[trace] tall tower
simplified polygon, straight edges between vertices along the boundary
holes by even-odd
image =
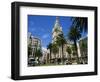
[[[62,27],[60,26],[59,17],[56,17],[56,20],[54,26],[52,30],[52,42],[53,44],[56,40],[58,35],[64,33],[62,31]]]

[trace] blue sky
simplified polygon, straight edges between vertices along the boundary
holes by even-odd
[[[44,16],[32,15],[28,15],[28,32],[31,32],[33,36],[38,37],[40,40],[41,38],[42,46],[43,47],[45,47],[46,48],[48,44],[52,41],[52,30],[54,26],[56,18],[56,16]],[[65,38],[66,37],[69,31],[71,24],[72,24],[71,17],[67,17],[61,16],[59,18],[60,24],[62,28]]]

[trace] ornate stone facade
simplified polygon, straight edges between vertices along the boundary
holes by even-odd
[[[52,43],[55,43],[59,34],[63,34],[62,28],[59,21],[59,17],[56,17],[56,20],[54,26],[52,30]],[[63,47],[59,46],[59,50],[57,54],[56,53],[56,57],[55,55],[52,51],[51,55],[51,59],[56,59],[54,58],[59,59],[63,58],[62,57],[62,48]],[[63,52],[64,58],[67,58],[67,55],[66,50],[67,44],[64,44]]]
[[[62,27],[60,26],[59,17],[56,17],[56,20],[54,26],[52,30],[52,43],[55,42],[58,35],[64,33],[62,31]]]

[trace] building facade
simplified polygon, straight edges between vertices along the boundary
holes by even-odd
[[[59,17],[56,17],[56,20],[54,26],[52,30],[52,44],[55,43],[56,43],[57,37],[61,34],[63,34],[62,28],[59,21]],[[56,57],[56,59],[61,61],[61,60],[64,55],[64,59],[66,59],[68,54],[67,54],[66,50],[67,44],[64,44],[63,47],[64,47],[63,50],[63,55],[62,52],[62,47],[60,45],[58,51],[56,54],[56,56],[52,51],[51,54],[51,60],[54,60]]]
[[[56,20],[54,26],[52,30],[52,43],[56,42],[56,40],[58,36],[58,35],[64,33],[62,31],[62,27],[60,26],[59,17],[56,17]]]
[[[33,34],[29,33],[28,34],[28,46],[30,46],[31,50],[31,54],[30,52],[29,57],[34,57],[34,59],[37,55],[36,56],[36,51],[39,50],[41,51],[41,40],[38,38],[31,35]]]

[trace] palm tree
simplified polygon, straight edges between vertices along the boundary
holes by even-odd
[[[56,62],[56,55],[58,52],[58,45],[55,43],[53,43],[52,46],[52,52],[54,53],[55,57],[55,64]]]
[[[67,50],[69,57],[69,61],[71,61],[71,56],[72,50],[71,52],[71,47],[67,46],[66,52]]]
[[[75,45],[71,45],[73,46],[71,48],[73,52],[72,53],[74,56],[76,53]]]
[[[73,27],[74,26],[80,29],[81,32],[84,32],[82,31],[87,32],[88,30],[88,26],[87,28],[88,20],[89,19],[82,17],[73,17],[72,19],[73,23]]]
[[[64,65],[64,55],[63,51],[64,45],[66,42],[66,41],[63,34],[59,34],[57,38],[56,42],[58,46],[61,46],[62,50],[62,62]]]
[[[51,50],[50,51],[50,57],[49,55],[50,59],[49,61],[50,61],[51,64],[51,55],[52,47],[52,43],[50,43],[47,45],[47,49]]]
[[[80,31],[78,28],[73,27],[72,26],[68,35],[68,37],[72,42],[73,40],[76,52],[77,59],[77,63],[79,63],[78,55],[77,48],[77,39],[78,41],[81,36]]]

